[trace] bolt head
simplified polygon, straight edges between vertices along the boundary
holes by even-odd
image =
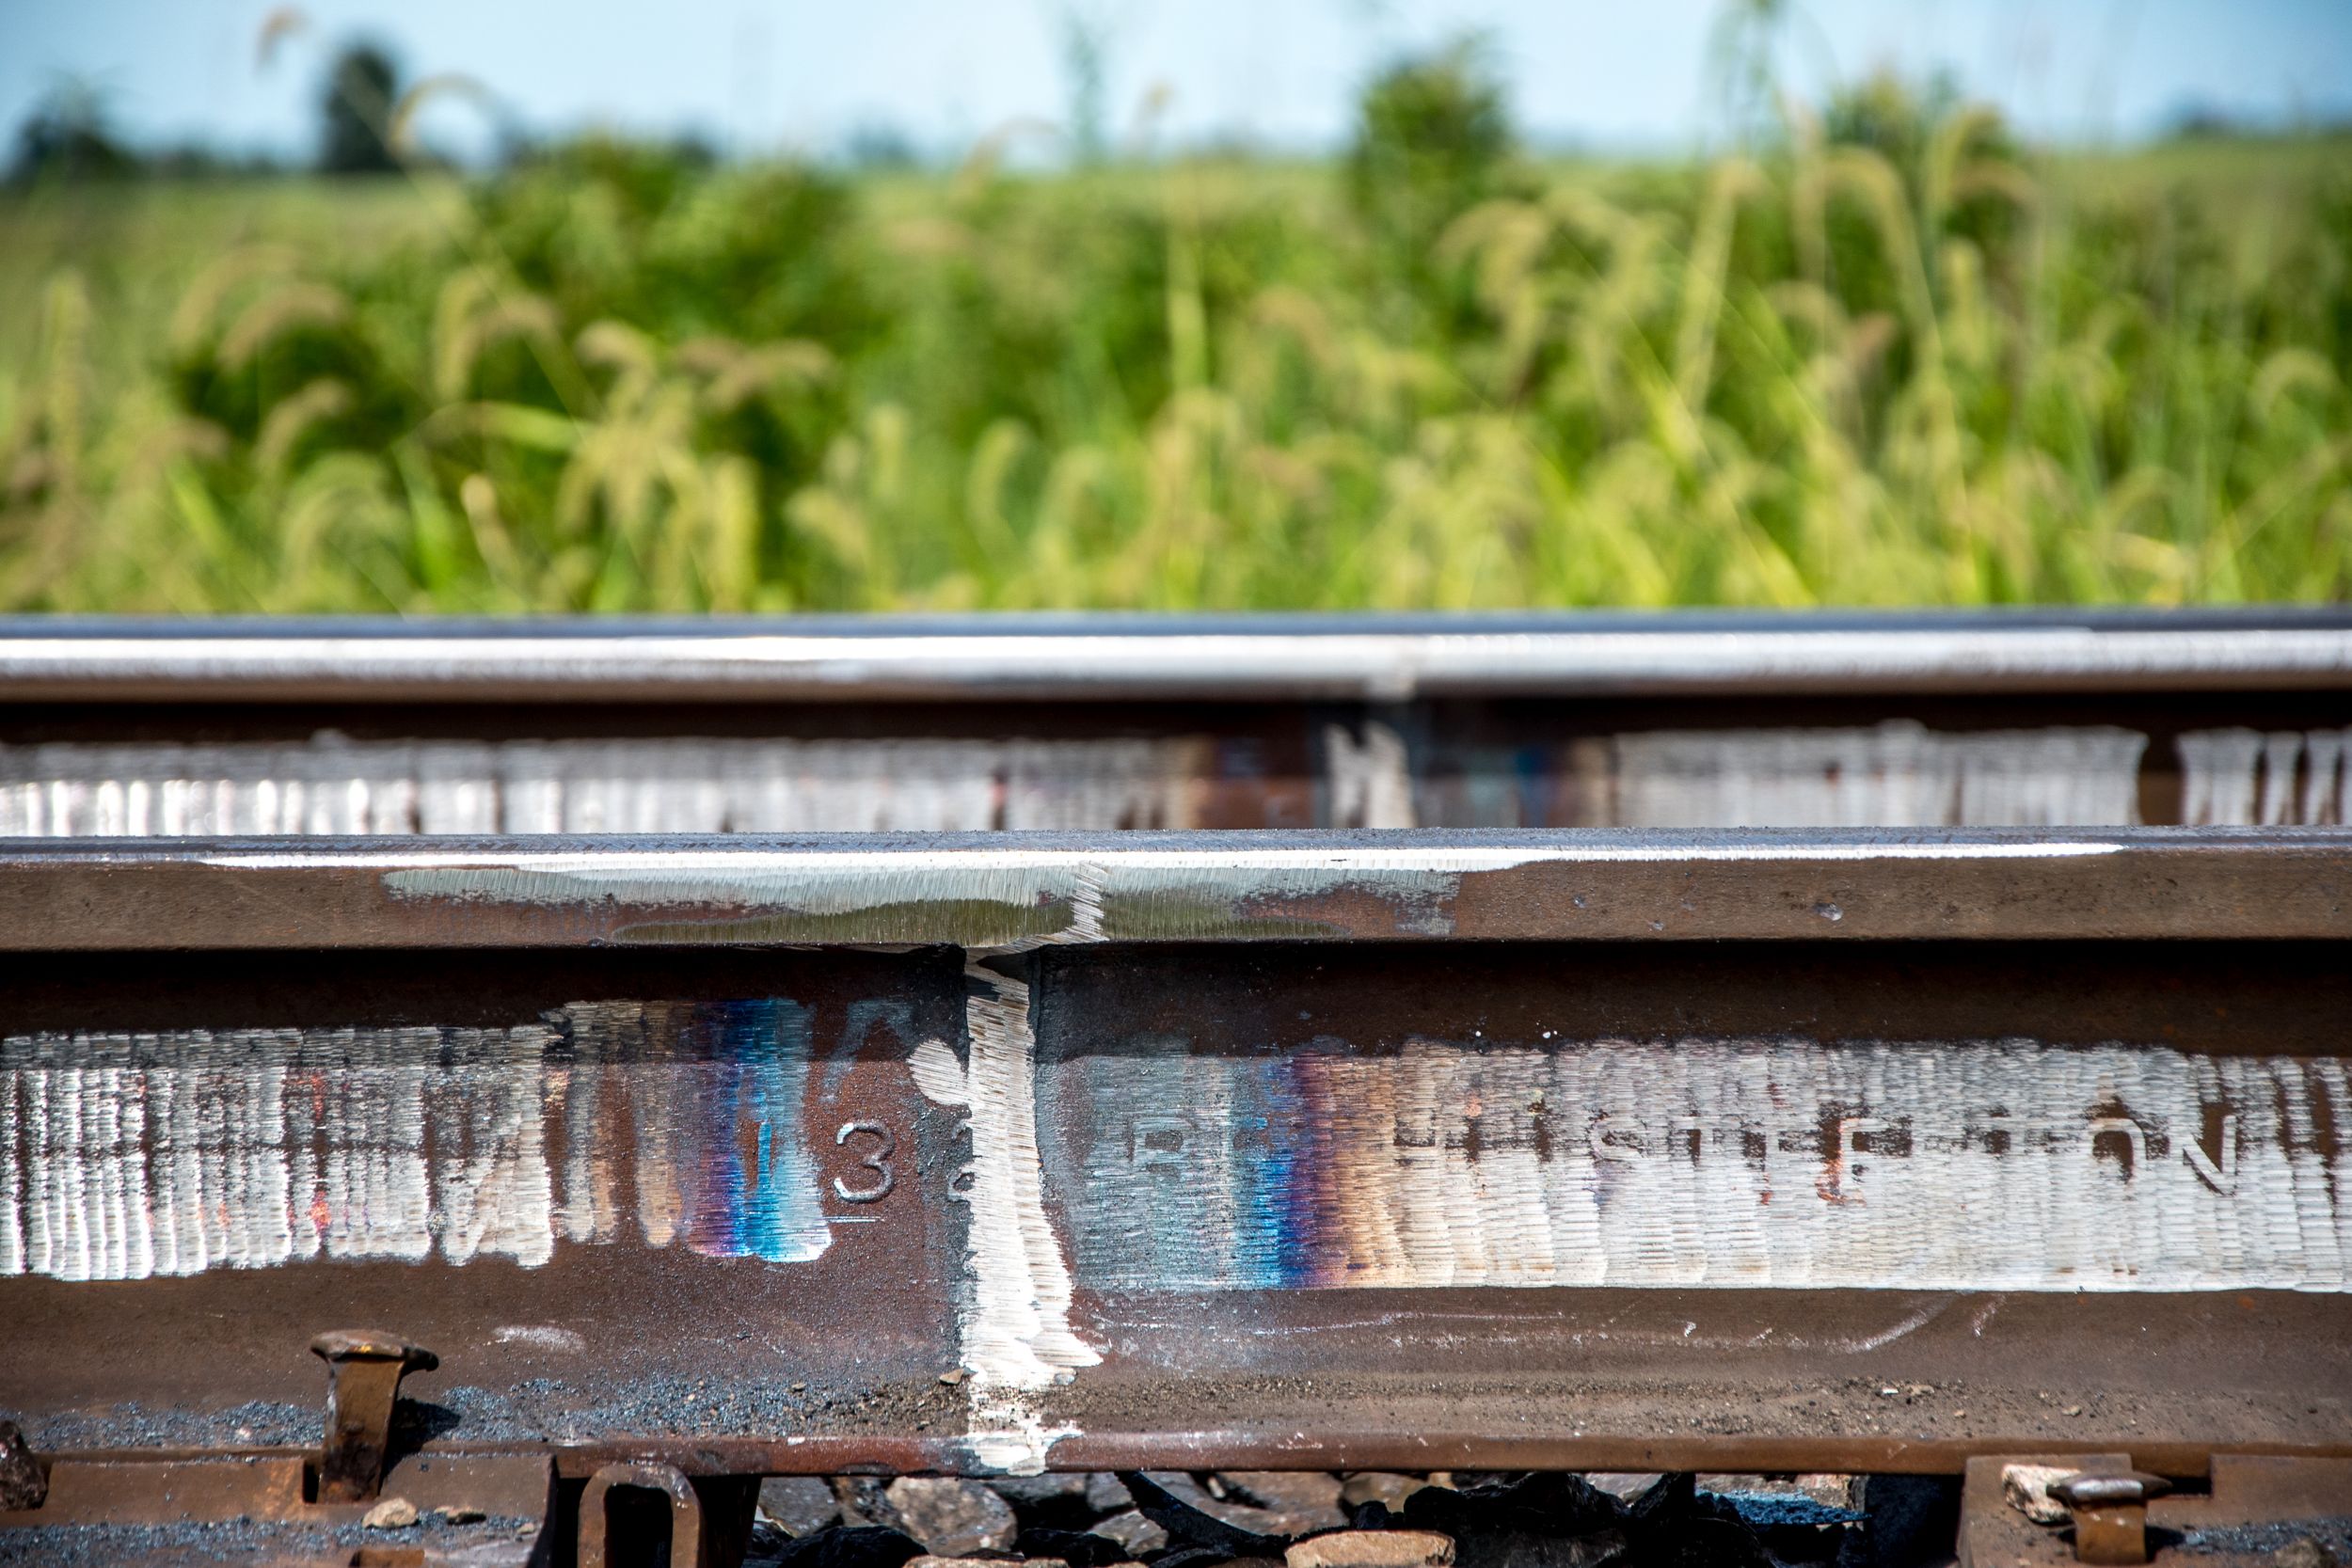
[[[2144,1472],[2134,1471],[2122,1474],[2075,1474],[2048,1486],[2048,1495],[2072,1510],[2139,1506],[2169,1492],[2170,1484],[2164,1478]]]

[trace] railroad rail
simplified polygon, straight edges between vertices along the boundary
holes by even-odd
[[[554,1523],[531,1549],[564,1556],[614,1489],[661,1492],[724,1540],[758,1475],[1213,1468],[1965,1472],[1979,1498],[2022,1455],[2186,1482],[2186,1496],[2076,1511],[2259,1520],[2352,1500],[2352,616],[1500,623],[576,629],[0,625],[0,1412],[24,1426],[40,1505],[0,1513],[1,1529],[255,1517],[346,1525],[383,1493]],[[1979,1559],[2050,1546],[1978,1506]]]

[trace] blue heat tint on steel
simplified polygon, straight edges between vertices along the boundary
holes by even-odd
[[[24,1035],[0,1039],[0,1274],[110,1280],[326,1260],[467,1261],[495,1256],[530,1268],[550,1261],[558,1243],[679,1245],[705,1255],[801,1262],[823,1254],[831,1238],[803,1111],[812,1058],[807,1011],[788,999],[576,1004],[509,1028],[327,1028]]]
[[[1418,1037],[1368,1050],[1330,1038],[1281,1053],[1224,1051],[1160,1036],[1099,1042],[1040,1071],[1041,1157],[1069,1228],[1073,1277],[1091,1290],[1187,1291],[1333,1287],[1592,1286],[2058,1291],[2352,1290],[2352,1151],[2332,1132],[2352,1101],[2352,1064],[2340,1057],[2220,1056],[2151,1046],[2053,1047],[2024,1039],[1827,1044],[1799,1039],[1446,1041]]]
[[[712,1059],[689,1071],[701,1089],[699,1113],[685,1121],[699,1166],[696,1200],[685,1231],[689,1247],[705,1255],[795,1261],[816,1257],[825,1249],[831,1235],[819,1210],[817,1168],[800,1131],[811,1054],[807,1011],[787,1000],[721,1004],[697,1010],[696,1023],[713,1040]]]
[[[1257,1109],[1237,1116],[1238,1142],[1250,1152],[1235,1171],[1236,1184],[1246,1196],[1240,1206],[1245,1218],[1234,1238],[1234,1253],[1255,1284],[1276,1288],[1311,1285],[1319,1248],[1317,1195],[1311,1138],[1299,1135],[1316,1111],[1304,1062],[1292,1058],[1260,1058],[1236,1078],[1239,1102]]]

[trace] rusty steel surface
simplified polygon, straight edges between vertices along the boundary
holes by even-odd
[[[62,1456],[54,1463],[55,1495],[40,1510],[0,1514],[0,1562],[162,1568],[227,1562],[347,1568],[357,1564],[464,1564],[468,1568],[518,1568],[555,1561],[549,1529],[564,1502],[552,1462],[548,1454],[406,1455],[387,1481],[420,1517],[434,1519],[429,1544],[389,1542],[365,1526],[368,1504],[322,1501],[311,1496],[314,1478],[302,1455],[246,1450],[171,1458],[147,1453]]]
[[[357,1502],[375,1497],[386,1464],[400,1380],[410,1370],[432,1370],[439,1365],[434,1353],[380,1331],[332,1331],[315,1338],[310,1347],[329,1368],[328,1417],[317,1474],[318,1498],[331,1502]]]
[[[0,624],[0,683],[21,696],[104,701],[223,693],[265,700],[369,701],[562,699],[837,700],[977,695],[1022,698],[1279,695],[1393,701],[1422,693],[1912,690],[2339,687],[2352,684],[2352,620],[2337,610],[2163,614],[2049,611],[1964,615],[1630,615],[1173,618],[1080,616],[954,620],[822,618],[771,622],[181,622],[18,620]]]
[[[816,835],[798,840],[629,839],[439,841],[0,842],[0,946],[13,951],[947,943],[966,947],[1207,941],[1613,941],[2026,939],[2338,939],[2352,934],[2352,830],[2140,830],[2040,834],[2012,832],[1232,833],[1077,835]]]
[[[10,974],[0,1303],[12,1327],[0,1400],[52,1451],[317,1446],[320,1323],[378,1322],[442,1357],[405,1380],[402,1440],[429,1453],[548,1446],[576,1476],[607,1460],[654,1458],[691,1473],[1163,1465],[1952,1469],[1983,1451],[2120,1448],[2158,1472],[2195,1471],[2215,1449],[2352,1452],[2342,1025],[2352,985],[2339,942],[1859,942],[1665,947],[1548,942],[1063,945],[976,958],[955,949],[40,956]]]
[[[2144,1504],[2147,1543],[2282,1518],[2342,1484],[2352,1423],[2352,617],[2264,616],[1009,625],[367,628],[0,624],[0,1418],[23,1425],[49,1496],[0,1526],[278,1519],[338,1554],[377,1495],[512,1516],[641,1539],[698,1515],[705,1555],[733,1560],[757,1474],[1256,1468],[1969,1473],[2037,1453],[2186,1483]]]
[[[655,1492],[667,1505],[669,1529],[667,1533],[668,1561],[677,1568],[705,1568],[704,1511],[689,1478],[673,1466],[654,1462],[617,1463],[600,1467],[589,1481],[580,1504],[578,1552],[579,1568],[606,1568],[612,1560],[607,1552],[612,1491]]]
[[[367,1502],[321,1498],[316,1495],[315,1455],[249,1448],[166,1455],[149,1449],[74,1453],[57,1458],[52,1465],[53,1492],[39,1510],[0,1511],[0,1528],[18,1526],[165,1525],[301,1520],[327,1526],[356,1526],[367,1513]],[[548,1512],[556,1467],[548,1453],[413,1453],[404,1456],[386,1477],[387,1487],[422,1511],[459,1506],[502,1521],[541,1520]]]
[[[2035,1524],[2004,1496],[2003,1473],[2015,1465],[2047,1465],[2093,1477],[2127,1474],[2134,1456],[2120,1452],[2043,1452],[1979,1455],[1967,1461],[1958,1547],[1959,1568],[2063,1568],[2075,1563],[2153,1563],[2159,1568],[2263,1568],[2297,1560],[2284,1548],[2312,1525],[2340,1539],[2352,1532],[2352,1459],[2218,1453],[2200,1475],[2203,1484],[2176,1488],[2156,1484],[2143,1507],[2074,1513],[2072,1522],[2054,1527]]]

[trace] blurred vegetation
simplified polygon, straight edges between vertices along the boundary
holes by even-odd
[[[123,145],[107,122],[103,96],[90,83],[70,79],[53,86],[18,129],[13,167],[20,183],[40,180],[71,182],[123,179],[138,171],[139,162],[134,151]]]
[[[334,61],[321,97],[322,130],[319,161],[321,170],[332,174],[397,173],[401,167],[389,138],[390,118],[398,96],[398,67],[388,52],[379,46],[362,43],[346,47]]]
[[[0,604],[11,609],[201,611],[1931,604],[2338,598],[2352,585],[2352,142],[2216,139],[2113,156],[2028,153],[1990,113],[1881,80],[1708,164],[1589,163],[1527,155],[1474,46],[1400,65],[1368,86],[1354,143],[1330,165],[1200,158],[1020,174],[986,147],[957,171],[721,164],[698,150],[589,140],[540,150],[480,179],[112,183],[41,177],[0,201]]]

